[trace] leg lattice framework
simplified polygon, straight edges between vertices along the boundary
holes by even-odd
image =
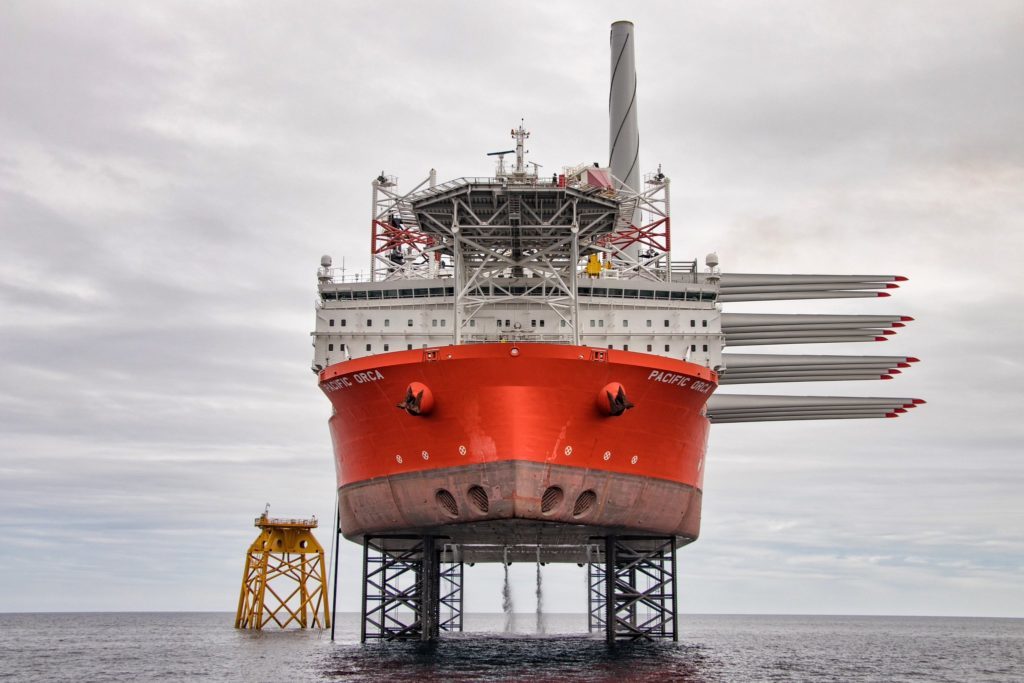
[[[591,631],[603,629],[610,644],[626,640],[678,639],[677,620],[677,596],[675,570],[675,539],[669,537],[610,536],[604,539],[604,554],[591,559],[588,568],[589,623]]]
[[[435,537],[395,536],[367,537],[364,541],[364,578],[361,640],[435,640],[441,631],[460,631],[462,627],[462,588],[463,566],[451,550],[440,551]],[[442,569],[442,554],[446,561]]]

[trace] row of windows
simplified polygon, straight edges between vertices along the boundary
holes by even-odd
[[[338,351],[345,351],[346,345],[343,343],[338,343]],[[666,344],[664,347],[664,353],[671,353],[671,345]],[[328,343],[328,351],[333,352],[335,348],[335,343]],[[383,346],[383,352],[388,352],[391,346],[386,342]],[[650,344],[646,345],[646,352],[653,352],[653,345]],[[372,352],[372,344],[366,344],[366,352]],[[691,352],[697,352],[697,345],[691,345]],[[704,344],[702,347],[703,352],[708,352],[708,345]],[[622,347],[623,350],[629,350],[629,344],[624,344]],[[413,350],[413,345],[407,343],[407,350]],[[614,349],[613,345],[609,344],[607,349]],[[426,344],[422,344],[421,347],[426,349]]]
[[[664,347],[664,353],[671,353],[671,346],[666,344]],[[653,352],[653,345],[649,344],[645,346],[647,352]],[[697,345],[691,345],[690,349],[692,353],[697,351]],[[702,345],[702,352],[708,352],[708,345]],[[624,343],[622,350],[629,351],[629,345]],[[614,349],[614,345],[609,344],[607,348],[610,349]]]
[[[596,327],[604,327],[604,319],[596,319]],[[650,328],[653,327],[653,321],[650,319],[646,319],[646,327]],[[623,319],[621,322],[623,327],[629,327],[629,319]],[[663,319],[663,327],[670,327],[670,319]],[[691,318],[690,323],[690,327],[695,329],[697,320]],[[708,321],[705,319],[701,321],[701,327],[708,328]],[[595,327],[595,319],[590,319],[590,327]],[[565,325],[565,321],[563,321],[563,328]]]
[[[432,327],[446,327],[446,319],[442,318],[443,319],[432,319]],[[347,327],[347,319],[339,319],[338,322],[340,327]],[[368,327],[373,327],[373,319],[367,319],[364,324]],[[407,319],[407,327],[414,327],[414,319]],[[391,319],[385,319],[383,326],[386,327],[390,327]],[[329,319],[329,327],[335,327],[335,319]],[[470,325],[475,327],[475,321],[471,320]]]
[[[338,343],[338,351],[345,351],[346,347],[346,343]],[[384,342],[383,347],[383,351],[387,353],[390,349],[390,344]],[[328,347],[328,351],[331,352],[335,350],[335,344],[329,342]],[[366,352],[372,352],[372,344],[366,344]],[[407,350],[413,350],[413,344],[406,344]],[[421,347],[426,348],[427,344],[422,344]]]
[[[596,287],[579,287],[577,291],[579,296],[684,301],[715,301],[715,294],[711,292],[687,292]],[[322,293],[323,300],[373,300],[430,297],[447,297],[454,296],[454,289],[450,287],[433,287],[390,290],[348,290]],[[493,290],[476,289],[468,293],[474,296],[550,296],[552,292],[550,288],[517,286]]]
[[[432,319],[432,327],[446,327],[446,318]],[[590,327],[604,327],[604,319],[589,319]],[[532,319],[530,327],[545,327],[545,319]],[[339,327],[347,327],[347,319],[338,319]],[[373,319],[366,319],[366,327],[373,327]],[[407,327],[414,327],[414,319],[407,319]],[[621,322],[623,327],[629,327],[629,320],[624,318]],[[510,319],[504,319],[504,327],[511,327]],[[652,319],[646,319],[646,327],[653,327]],[[670,327],[670,320],[666,319],[662,322],[664,327]],[[690,319],[690,328],[696,328],[696,320]],[[701,327],[708,328],[708,322],[705,318],[701,323]],[[469,326],[476,327],[476,319],[470,319]],[[335,327],[335,319],[329,319],[329,327]],[[390,327],[390,319],[384,319],[384,327]],[[497,327],[502,327],[502,319],[496,319]],[[561,327],[567,327],[567,321],[561,320]]]

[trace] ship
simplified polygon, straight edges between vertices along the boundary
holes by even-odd
[[[711,425],[761,421],[892,418],[924,402],[915,398],[798,396],[730,393],[721,387],[747,384],[889,379],[918,360],[908,356],[805,355],[731,352],[732,347],[885,341],[912,319],[904,315],[756,314],[724,311],[731,302],[888,297],[907,278],[897,275],[746,274],[723,271],[716,253],[702,259],[675,260],[672,248],[670,178],[660,167],[641,175],[633,24],[617,21],[611,28],[608,164],[582,162],[548,175],[527,159],[528,132],[523,122],[509,131],[514,147],[494,152],[495,174],[439,181],[435,169],[406,190],[384,170],[372,179],[369,271],[353,274],[324,255],[319,266],[313,369],[332,409],[329,424],[337,475],[338,529],[345,538],[364,545],[364,581],[380,598],[376,619],[364,593],[363,618],[381,638],[429,632],[431,608],[417,611],[412,626],[386,627],[388,582],[375,575],[370,552],[397,557],[415,547],[417,563],[434,553],[457,562],[605,562],[598,576],[598,619],[622,631],[666,634],[666,626],[638,628],[636,616],[618,619],[608,576],[617,571],[610,555],[652,548],[674,562],[675,550],[699,538],[704,466]],[[419,564],[414,594],[430,600]],[[594,539],[633,539],[639,546],[603,545]]]

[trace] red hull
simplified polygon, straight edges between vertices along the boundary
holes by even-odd
[[[344,533],[351,538],[366,533],[409,531],[472,522],[524,519],[696,536],[708,422],[702,408],[717,384],[717,374],[702,366],[649,354],[571,346],[536,344],[478,344],[391,353],[334,364],[320,374],[320,386],[335,407],[330,423],[335,452]],[[412,415],[398,408],[411,384],[418,389],[426,386],[425,413],[432,395],[434,405],[428,414]],[[619,383],[633,407],[614,417],[604,390]],[[554,509],[541,501],[550,487],[559,487],[565,500]],[[572,514],[584,491],[594,491],[595,499],[585,515]],[[488,496],[488,504],[470,504],[466,490],[479,486]],[[457,515],[440,503],[439,491],[452,489]],[[618,494],[632,490],[628,501]]]

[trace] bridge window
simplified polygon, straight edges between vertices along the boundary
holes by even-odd
[[[664,347],[664,351],[667,353],[669,353],[671,348],[670,345],[666,344]]]
[[[691,345],[691,352],[696,352],[697,349],[695,344],[693,345]]]
[[[590,319],[590,327],[592,327],[592,328],[596,326],[596,322],[594,319]]]
[[[407,327],[413,327],[413,319],[408,319],[407,322]]]
[[[670,325],[670,321],[667,319],[665,319],[664,322],[664,327],[669,327]]]
[[[622,349],[628,351],[629,349],[629,348],[628,344],[624,344]]]
[[[702,327],[708,327],[708,320],[705,319],[701,321],[702,323]]]
[[[598,326],[603,328],[604,326],[604,319],[599,319],[598,322]]]
[[[333,327],[335,325],[335,321],[334,319],[330,319],[329,322],[329,326]]]
[[[332,343],[328,344],[328,349],[329,351],[333,351],[334,349],[334,345],[335,344]]]
[[[653,323],[652,324],[652,320],[648,319],[647,321],[646,319],[646,327],[652,327]]]
[[[537,326],[537,321],[536,319],[532,319],[531,322],[531,327],[536,328]]]
[[[413,346],[412,344],[407,344],[407,350],[412,350]]]
[[[692,319],[690,321],[690,327],[693,328],[696,326],[696,321]]]
[[[469,326],[471,327],[475,327],[476,325],[476,321],[475,319],[471,319],[469,322]]]
[[[372,345],[370,344],[366,344],[366,351],[369,352],[372,350]]]
[[[542,318],[539,322],[540,327],[544,327],[545,325],[545,320],[543,319]]]
[[[437,319],[432,319],[432,327],[436,327],[438,326],[438,322]]]
[[[702,349],[704,353],[708,351],[708,345],[706,344],[704,344]]]
[[[372,327],[373,323],[372,319],[367,319],[366,324],[367,327]]]
[[[389,351],[389,344],[385,343],[383,346],[383,350],[386,352]]]
[[[652,345],[650,344],[649,343],[646,347],[646,351],[648,352],[652,352]]]
[[[390,325],[390,319],[385,319],[384,321],[384,325],[385,327],[389,327]]]
[[[629,320],[627,319],[623,319],[622,323],[623,327],[628,327],[629,323]]]
[[[347,326],[347,320],[345,319],[341,319],[340,322],[340,326],[343,327]]]
[[[440,325],[441,327],[445,327],[446,325],[446,319],[441,319],[440,321]]]
[[[496,319],[496,321],[497,327],[501,328],[502,326],[502,320],[500,319]]]

